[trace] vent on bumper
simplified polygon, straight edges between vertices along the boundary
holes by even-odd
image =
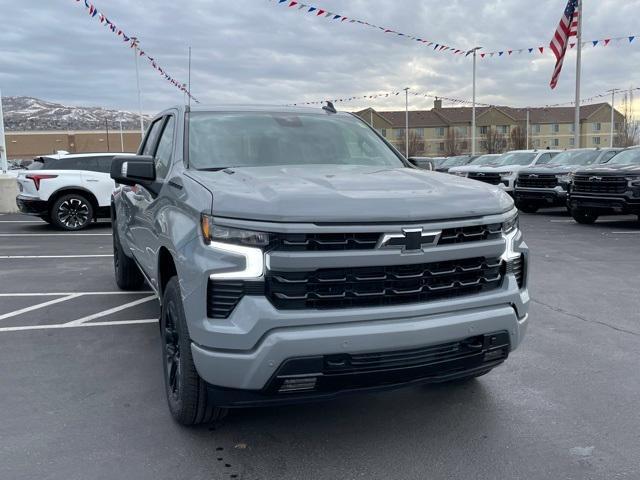
[[[515,277],[519,288],[522,288],[524,284],[525,272],[525,264],[524,255],[520,254],[517,258],[508,262],[506,270],[506,273],[512,273]]]
[[[525,188],[555,188],[558,184],[558,180],[556,176],[551,174],[519,174],[517,181],[517,186]]]
[[[261,282],[225,281],[213,280],[209,279],[207,290],[207,316],[210,318],[228,318],[231,313],[240,301],[244,295],[264,295],[264,284]]]
[[[378,306],[421,302],[476,293],[499,288],[503,279],[504,269],[499,258],[489,258],[479,257],[467,259],[424,264],[377,267],[367,267],[336,269],[324,269],[308,272],[270,272],[266,279],[266,294],[277,309],[321,309]]]

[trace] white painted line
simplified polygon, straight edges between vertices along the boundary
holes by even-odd
[[[12,220],[0,220],[0,223],[36,223],[40,224],[45,225],[45,223],[44,221],[40,221],[30,220],[29,221],[25,220],[16,220],[18,221]]]
[[[613,231],[609,233],[613,234],[640,234],[640,230],[636,231]]]
[[[0,237],[23,237],[36,236],[40,237],[47,236],[81,236],[79,237],[86,236],[112,236],[112,233],[7,233],[3,234],[0,234]]]
[[[571,219],[551,219],[553,220],[548,220],[552,223],[576,223],[575,220]]]
[[[83,258],[106,257],[113,257],[113,254],[89,254],[87,255],[39,255],[41,256],[33,255],[12,255],[0,256],[0,259],[41,259],[64,258]]]
[[[81,324],[124,310],[152,300],[156,299],[156,295],[151,295],[116,307],[83,317],[79,319],[68,322],[65,325],[71,326]]]
[[[0,320],[12,317],[35,310],[66,301],[75,298],[82,296],[79,294],[71,294],[64,297],[51,300],[17,310],[4,314],[0,315]]]
[[[37,325],[6,327],[0,327],[0,333],[4,332],[8,332],[32,330],[38,330],[59,329],[83,327],[106,326],[128,325],[137,324],[157,323],[159,319],[141,319],[139,320],[107,321],[103,322],[86,323],[78,324],[71,324],[67,323],[63,324]]]
[[[136,295],[154,293],[151,291],[102,291],[98,292],[59,292],[43,293],[39,292],[35,293],[0,293],[0,297],[26,297],[49,296],[65,296],[77,294],[78,295],[132,295]]]

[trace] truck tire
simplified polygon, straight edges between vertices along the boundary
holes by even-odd
[[[573,208],[571,211],[571,215],[577,223],[584,224],[591,224],[595,223],[598,218],[598,215],[588,210],[583,209],[579,208]]]
[[[188,426],[220,420],[226,416],[227,410],[216,406],[207,389],[206,382],[197,374],[191,351],[191,341],[188,332],[177,275],[173,276],[166,285],[162,299],[160,326],[165,387],[169,409],[174,419],[182,425]]]
[[[85,228],[90,224],[93,219],[94,213],[92,203],[84,196],[77,193],[69,193],[61,196],[53,202],[50,211],[50,216],[52,225],[60,229],[70,231],[77,231]]]
[[[133,259],[126,255],[120,243],[115,221],[113,222],[113,231],[114,271],[117,286],[122,290],[130,291],[131,290],[139,290],[142,286],[144,282],[144,278],[137,265]]]
[[[516,207],[521,211],[525,213],[530,213],[532,214],[537,212],[539,208],[539,206],[531,203],[517,202]]]

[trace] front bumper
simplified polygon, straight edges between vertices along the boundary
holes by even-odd
[[[609,195],[605,196],[573,194],[570,194],[568,202],[568,206],[573,209],[574,208],[588,209],[603,213],[630,214],[636,214],[640,215],[640,198],[635,198],[626,195],[622,196],[613,196]]]
[[[17,206],[21,213],[39,216],[43,216],[48,214],[48,206],[47,202],[39,199],[22,195],[18,195],[16,198],[16,202]]]
[[[515,186],[515,197],[516,201],[532,203],[539,205],[545,205],[550,207],[557,206],[565,206],[567,199],[567,192],[560,187],[552,188],[526,188]]]

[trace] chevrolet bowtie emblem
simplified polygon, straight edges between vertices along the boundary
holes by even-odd
[[[441,235],[441,231],[434,231],[424,232],[422,228],[417,228],[403,228],[401,233],[391,233],[382,235],[377,245],[377,248],[401,248],[403,252],[415,252],[420,251],[426,246],[436,246]]]
[[[591,176],[590,178],[589,176],[589,181],[601,181],[602,179],[602,177],[598,176]]]

